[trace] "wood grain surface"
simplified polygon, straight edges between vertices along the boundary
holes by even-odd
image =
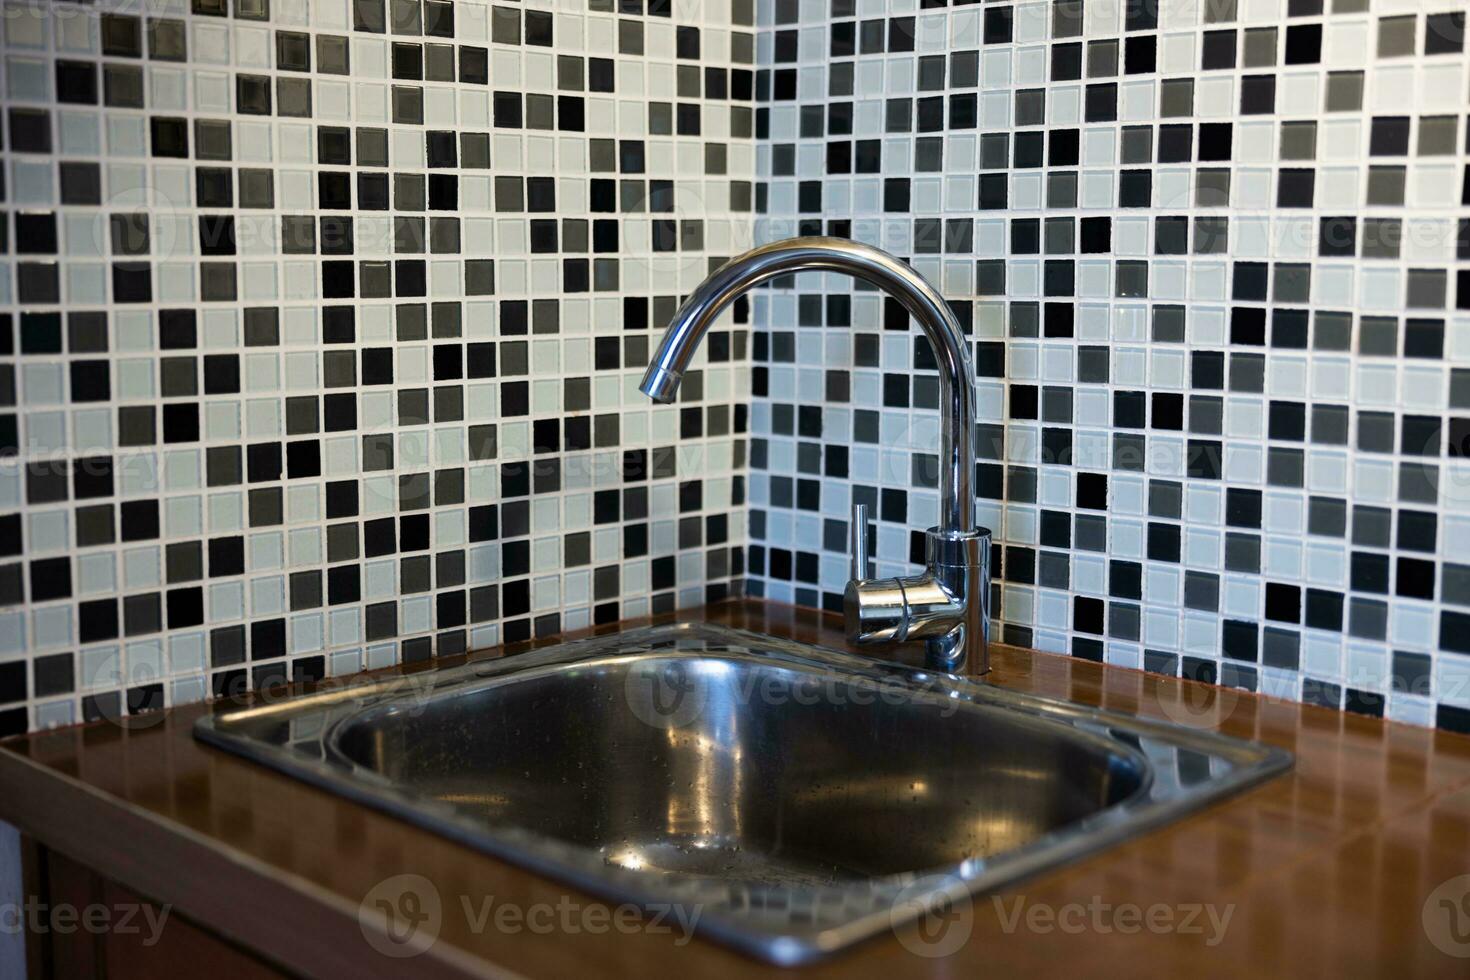
[[[1178,823],[973,902],[944,925],[966,939],[951,956],[927,956],[933,936],[906,929],[795,973],[807,977],[1151,976],[1170,977],[1470,977],[1470,959],[1447,955],[1425,927],[1425,905],[1438,885],[1470,872],[1470,738],[1075,659],[994,645],[989,682],[1135,715],[1167,719],[1285,747],[1297,756],[1292,772]],[[193,740],[190,726],[210,706],[189,705],[120,724],[106,722],[21,736],[0,743],[0,815],[40,842],[288,969],[309,976],[749,977],[774,971],[716,945],[677,933],[477,928],[471,911],[501,904],[600,907],[596,899]],[[384,957],[365,939],[358,906],[379,881],[404,873],[423,875],[440,895],[443,911],[438,941],[411,960]],[[680,619],[709,621],[846,648],[835,616],[747,599],[680,614]],[[1468,941],[1449,950],[1470,954],[1469,904],[1459,924]],[[1456,912],[1434,902],[1431,925]],[[506,654],[493,649],[469,655],[472,660]]]

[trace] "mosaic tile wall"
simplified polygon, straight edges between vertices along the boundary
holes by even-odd
[[[996,635],[1015,643],[1445,728],[1470,731],[1470,145],[1465,6],[1458,0],[1079,0],[948,5],[944,0],[778,0],[762,10],[757,239],[823,232],[867,240],[908,258],[947,294],[972,335],[984,425],[977,482],[981,521],[996,531]],[[881,574],[909,573],[922,553],[920,530],[936,522],[936,377],[928,348],[895,305],[838,277],[809,277],[766,292],[755,305],[750,568],[755,593],[840,609],[849,501],[869,503]]]
[[[707,601],[741,589],[749,386],[747,306],[714,332],[678,406],[655,408],[636,391],[654,328],[711,267],[751,244],[754,166],[754,14],[749,0],[608,0],[490,4],[433,0],[157,0],[76,5],[33,2],[3,6],[4,99],[0,274],[0,733],[156,708],[246,686],[350,671]]]

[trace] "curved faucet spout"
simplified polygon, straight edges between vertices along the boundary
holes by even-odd
[[[946,537],[969,534],[975,527],[972,481],[975,467],[974,424],[976,405],[971,361],[963,332],[943,296],[912,268],[880,249],[844,239],[805,236],[760,246],[738,256],[710,275],[686,300],[672,320],[644,376],[639,389],[658,402],[672,402],[684,374],[709,326],[738,295],[775,276],[806,271],[841,272],[870,283],[900,301],[932,344],[939,372],[941,432],[939,488],[942,508],[939,532]]]
[[[641,382],[641,390],[657,401],[672,402],[696,350],[712,322],[741,293],[775,276],[804,271],[838,271],[869,282],[901,302],[930,341],[939,370],[941,441],[939,485],[941,497],[941,523],[926,533],[926,569],[921,575],[879,580],[867,578],[867,507],[854,501],[852,519],[853,571],[843,596],[848,635],[854,643],[896,643],[922,639],[931,666],[957,672],[972,654],[972,670],[983,674],[988,668],[988,635],[990,531],[976,528],[972,481],[975,465],[975,392],[970,356],[962,330],[942,295],[911,267],[877,248],[843,239],[810,237],[782,241],[752,249],[716,270],[685,301],[670,324]]]

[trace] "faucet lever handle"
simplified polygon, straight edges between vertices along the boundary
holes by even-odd
[[[850,536],[851,575],[853,580],[860,581],[868,577],[869,556],[868,549],[867,526],[868,505],[854,502],[851,507]]]

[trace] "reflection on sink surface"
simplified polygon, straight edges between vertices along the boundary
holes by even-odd
[[[404,791],[450,803],[465,816],[489,825],[507,823],[601,853],[621,866],[684,874],[818,885],[933,868],[1007,851],[1135,794],[1147,779],[1144,759],[1036,718],[983,711],[957,711],[958,704],[936,696],[891,707],[853,704],[862,691],[854,679],[831,679],[745,655],[728,644],[600,657],[571,670],[538,671],[513,683],[476,687],[439,700],[426,712],[373,708],[338,725],[332,745],[350,761],[385,777]],[[811,678],[809,703],[791,704]]]
[[[1286,753],[1184,728],[1111,715],[955,678],[717,626],[681,624],[628,631],[507,658],[240,710],[222,708],[199,723],[199,737],[614,899],[652,907],[676,903],[698,910],[698,930],[774,962],[800,962],[911,919],[941,899],[993,887],[1097,849],[1286,768]]]

